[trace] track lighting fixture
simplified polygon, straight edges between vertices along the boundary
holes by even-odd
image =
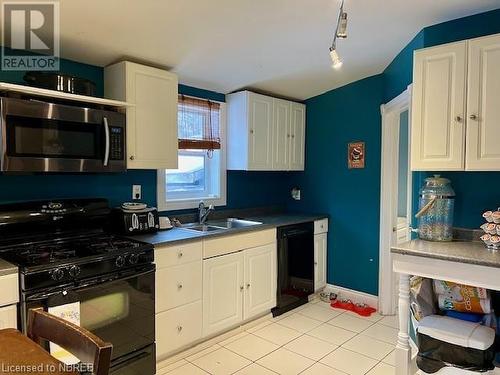
[[[343,63],[337,51],[336,44],[338,38],[343,39],[347,38],[347,13],[343,10],[344,4],[344,0],[342,0],[335,32],[331,46],[329,50],[333,68],[338,69],[342,66]]]

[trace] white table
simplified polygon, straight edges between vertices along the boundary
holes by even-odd
[[[430,242],[419,240],[415,240],[397,245],[391,250],[393,261],[393,270],[399,274],[399,330],[396,348],[396,375],[409,375],[411,367],[411,353],[408,330],[409,326],[409,292],[410,288],[409,279],[411,275],[415,275],[428,278],[444,280],[496,290],[500,290],[500,252],[488,251],[482,243],[474,242],[452,242],[446,243]]]

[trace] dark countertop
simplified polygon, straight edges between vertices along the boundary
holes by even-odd
[[[243,217],[243,219],[261,222],[262,224],[239,228],[232,228],[218,231],[206,232],[199,232],[182,228],[176,228],[160,231],[156,233],[139,235],[128,237],[155,245],[164,245],[173,243],[190,242],[203,239],[231,235],[239,233],[275,228],[288,225],[304,223],[327,218],[329,215],[321,214],[285,214],[277,214],[258,216]]]
[[[431,242],[417,239],[391,247],[391,253],[424,257],[471,264],[500,268],[500,251],[489,250],[482,242],[472,241]]]

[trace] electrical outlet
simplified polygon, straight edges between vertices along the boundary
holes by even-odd
[[[142,199],[141,185],[133,185],[132,190],[132,199],[134,200],[138,200]]]

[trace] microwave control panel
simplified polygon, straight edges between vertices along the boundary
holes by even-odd
[[[110,127],[110,160],[124,160],[124,136],[122,127]]]

